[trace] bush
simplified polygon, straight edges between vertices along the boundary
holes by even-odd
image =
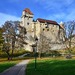
[[[22,50],[14,50],[13,58],[14,57],[16,57],[22,55],[26,53],[28,53],[28,51]],[[0,50],[0,58],[7,58],[8,56],[5,52]],[[10,51],[10,57],[11,55],[11,49]]]

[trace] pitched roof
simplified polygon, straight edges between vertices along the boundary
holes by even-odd
[[[56,21],[49,20],[38,18],[37,20],[42,23],[48,22],[46,23],[50,24],[59,25]]]
[[[27,8],[22,11],[24,11],[30,14],[30,15],[34,15],[33,14],[30,10],[31,9]]]

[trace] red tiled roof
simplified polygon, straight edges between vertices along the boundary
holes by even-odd
[[[27,8],[23,10],[31,15],[33,15],[33,13],[29,10],[31,9]]]
[[[37,20],[42,23],[45,23],[46,22],[50,24],[59,25],[56,21],[49,20],[38,18]]]

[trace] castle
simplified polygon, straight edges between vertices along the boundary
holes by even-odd
[[[41,33],[43,35],[49,39],[50,39],[50,42],[55,43],[63,43],[64,39],[65,41],[64,36],[64,27],[62,22],[59,24],[55,21],[43,19],[42,18],[38,18],[35,22],[33,19],[34,15],[30,10],[31,9],[27,8],[25,10],[24,9],[22,14],[20,26],[25,27],[27,32],[26,36],[27,34],[27,38],[28,37],[32,36],[30,37],[35,38],[35,35],[39,40],[40,38]],[[27,46],[27,50],[31,49],[32,48],[28,48],[31,46],[27,45],[26,48]]]

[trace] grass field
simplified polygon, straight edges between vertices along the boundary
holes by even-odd
[[[18,61],[8,61],[4,62],[0,62],[0,73],[7,69],[8,68],[15,65],[17,62]]]
[[[28,64],[26,72],[26,75],[75,75],[75,60],[74,59],[72,60],[64,60],[60,59],[62,60],[58,59],[38,59],[37,62],[37,68],[35,71],[34,64],[34,60],[33,60]]]
[[[9,68],[10,67],[11,67],[20,62],[23,60],[25,60],[25,58],[17,59],[15,59],[8,61],[7,58],[4,58],[0,59],[0,73]]]

